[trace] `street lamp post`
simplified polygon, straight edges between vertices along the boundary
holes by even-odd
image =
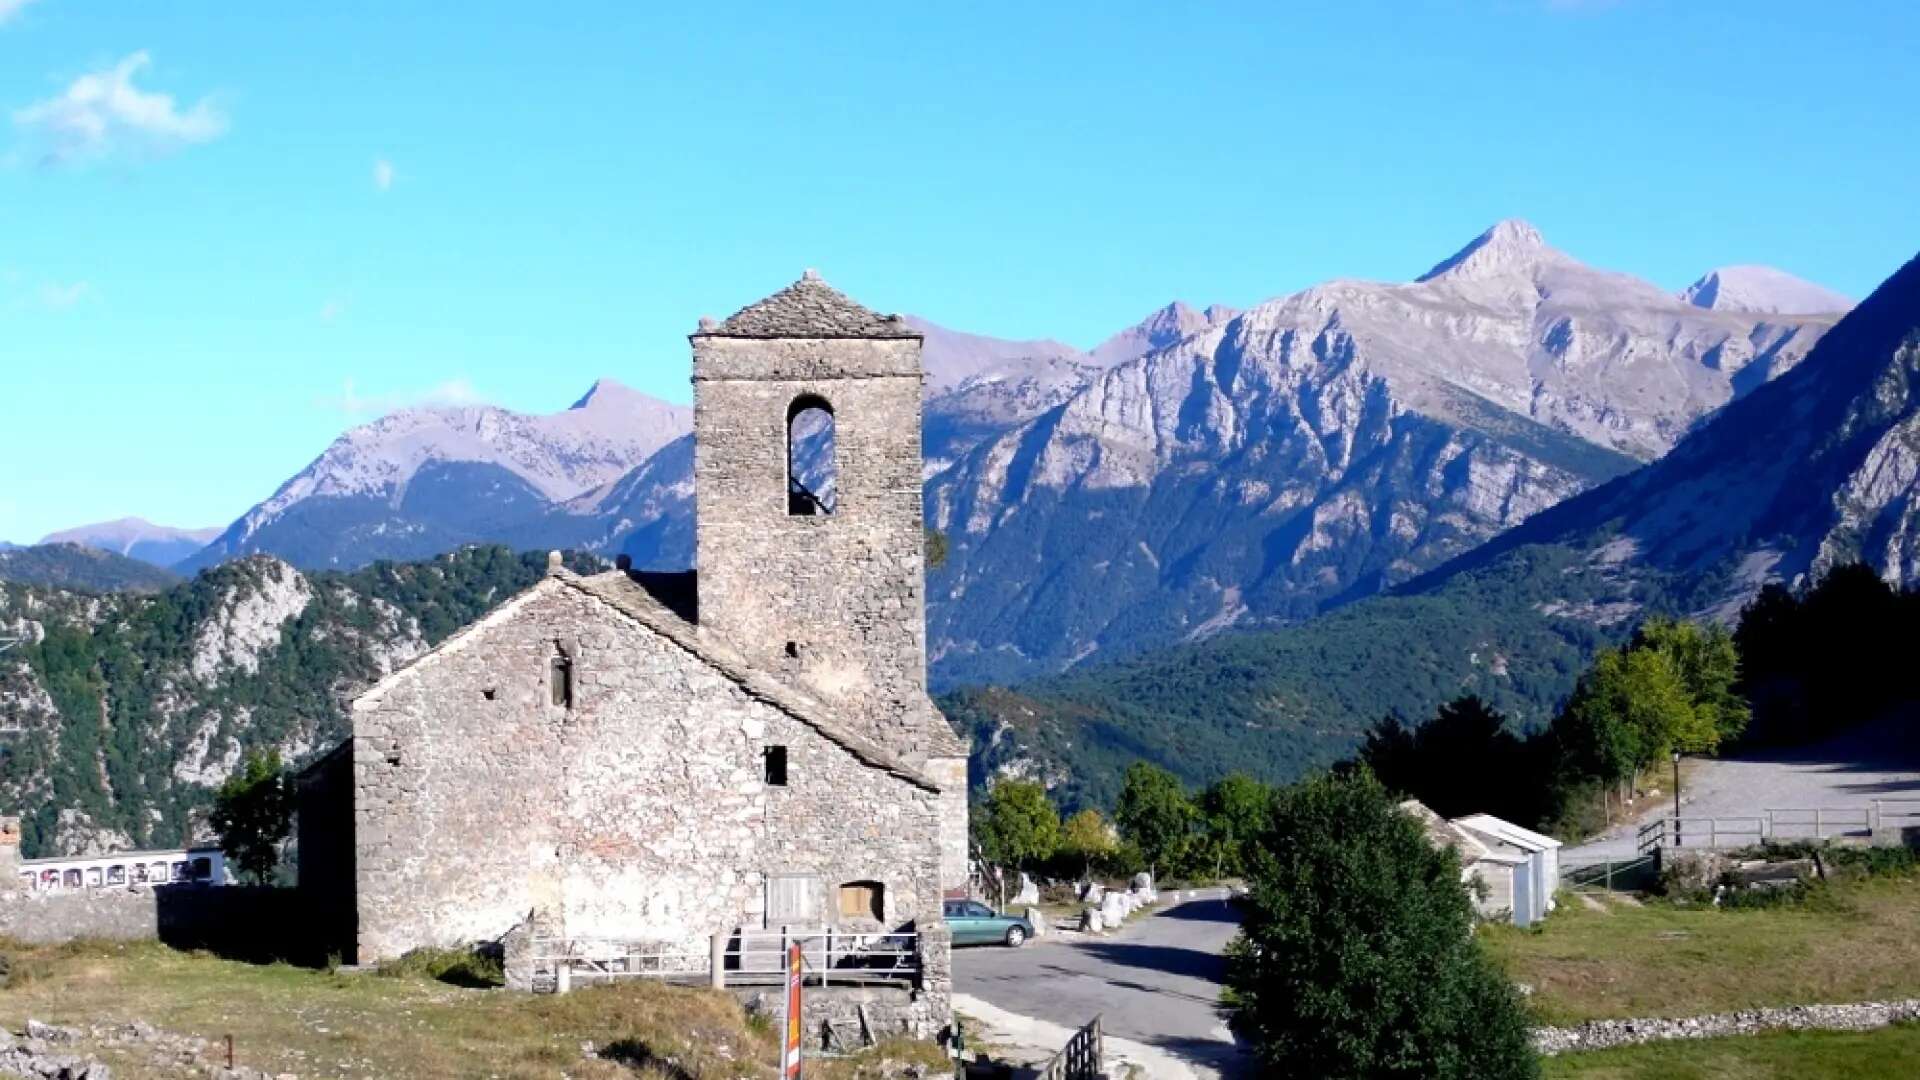
[[[1681,815],[1680,766],[1681,754],[1677,749],[1672,752],[1673,774],[1674,811],[1674,825],[1675,847],[1679,847],[1681,843]]]

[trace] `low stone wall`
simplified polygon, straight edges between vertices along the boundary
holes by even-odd
[[[78,939],[127,941],[158,940],[177,948],[207,949],[221,955],[250,960],[280,960],[315,965],[325,962],[330,943],[315,931],[302,897],[295,890],[237,886],[213,887],[182,885],[150,889],[97,889],[67,892],[0,893],[0,937],[35,945],[59,944]]]
[[[1594,1021],[1568,1028],[1538,1028],[1532,1032],[1535,1049],[1547,1055],[1681,1039],[1699,1039],[1752,1034],[1772,1030],[1811,1030],[1862,1031],[1885,1027],[1895,1023],[1920,1021],[1920,998],[1885,1002],[1868,1002],[1834,1005],[1806,1005],[1746,1010],[1686,1018],[1644,1018]]]
[[[81,938],[123,941],[156,939],[159,935],[156,898],[153,890],[98,889],[72,892],[0,894],[0,936],[31,945],[59,944]]]
[[[924,995],[904,987],[870,986],[863,987],[809,986],[803,992],[803,1037],[808,1050],[852,1051],[861,1047],[869,1036],[876,1042],[890,1038],[935,1039],[946,1029],[947,1020]],[[779,987],[737,991],[747,1011],[778,1022],[783,1008],[784,990]]]

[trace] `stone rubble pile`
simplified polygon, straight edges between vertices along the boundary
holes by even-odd
[[[1894,1001],[1831,1005],[1803,1005],[1745,1010],[1686,1018],[1644,1018],[1594,1021],[1568,1028],[1539,1028],[1532,1031],[1535,1050],[1547,1055],[1679,1039],[1696,1039],[1751,1034],[1771,1030],[1809,1030],[1864,1031],[1899,1023],[1920,1021],[1920,998]]]
[[[79,1028],[57,1026],[30,1019],[20,1038],[0,1028],[0,1076],[33,1078],[37,1080],[110,1080],[110,1067],[96,1058],[76,1052],[82,1042],[135,1053],[144,1052],[155,1070],[214,1080],[298,1080],[293,1074],[275,1074],[242,1066],[229,1069],[218,1059],[224,1055],[210,1040],[163,1031],[141,1020],[116,1025]]]
[[[111,1080],[109,1067],[93,1058],[66,1052],[66,1048],[79,1039],[79,1032],[29,1019],[23,1038],[17,1038],[11,1033],[0,1028],[0,1075],[57,1080]]]

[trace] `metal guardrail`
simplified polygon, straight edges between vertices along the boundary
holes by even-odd
[[[1865,806],[1833,808],[1769,808],[1759,815],[1728,817],[1663,817],[1641,826],[1636,835],[1636,851],[1643,856],[1664,849],[1691,849],[1710,850],[1757,846],[1766,842],[1822,839],[1850,835],[1867,835],[1884,828],[1920,826],[1920,799],[1875,799]]]
[[[625,942],[546,938],[534,940],[531,959],[533,984],[539,989],[564,993],[576,983],[635,978],[706,982],[715,985],[780,985],[786,980],[785,963],[789,943],[801,944],[804,980],[808,985],[913,984],[920,976],[919,933],[862,933],[826,930],[750,932],[716,935],[706,948],[680,942]]]

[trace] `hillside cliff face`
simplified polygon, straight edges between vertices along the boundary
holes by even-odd
[[[1660,581],[1696,583],[1687,591],[1700,610],[1728,614],[1767,581],[1793,582],[1842,562],[1867,561],[1892,583],[1920,583],[1920,257],[1895,273],[1847,315],[1796,369],[1723,410],[1664,458],[1646,468],[1555,508],[1416,585],[1437,589],[1461,571],[1488,565],[1533,545],[1554,545],[1584,553],[1583,579],[1615,582],[1625,605],[1635,585],[1644,591]]]
[[[1588,268],[1552,248],[1527,224],[1503,221],[1411,285],[1335,282],[1269,302],[1103,373],[1061,405],[984,443],[929,483],[929,517],[950,537],[950,561],[930,585],[932,638],[945,682],[1003,678],[1062,668],[1097,655],[1297,619],[1417,575],[1570,496],[1662,453],[1703,415],[1799,362],[1833,317],[1764,317],[1696,308],[1641,280]]]
[[[86,595],[13,583],[0,584],[0,635],[20,642],[0,655],[0,811],[23,814],[27,854],[80,853],[101,847],[166,846],[196,838],[194,821],[249,748],[275,748],[291,763],[328,748],[346,733],[345,703],[360,690],[533,581],[544,571],[544,556],[516,556],[500,548],[477,548],[419,563],[351,572],[303,573],[276,559],[255,556],[229,563],[157,595]]]

